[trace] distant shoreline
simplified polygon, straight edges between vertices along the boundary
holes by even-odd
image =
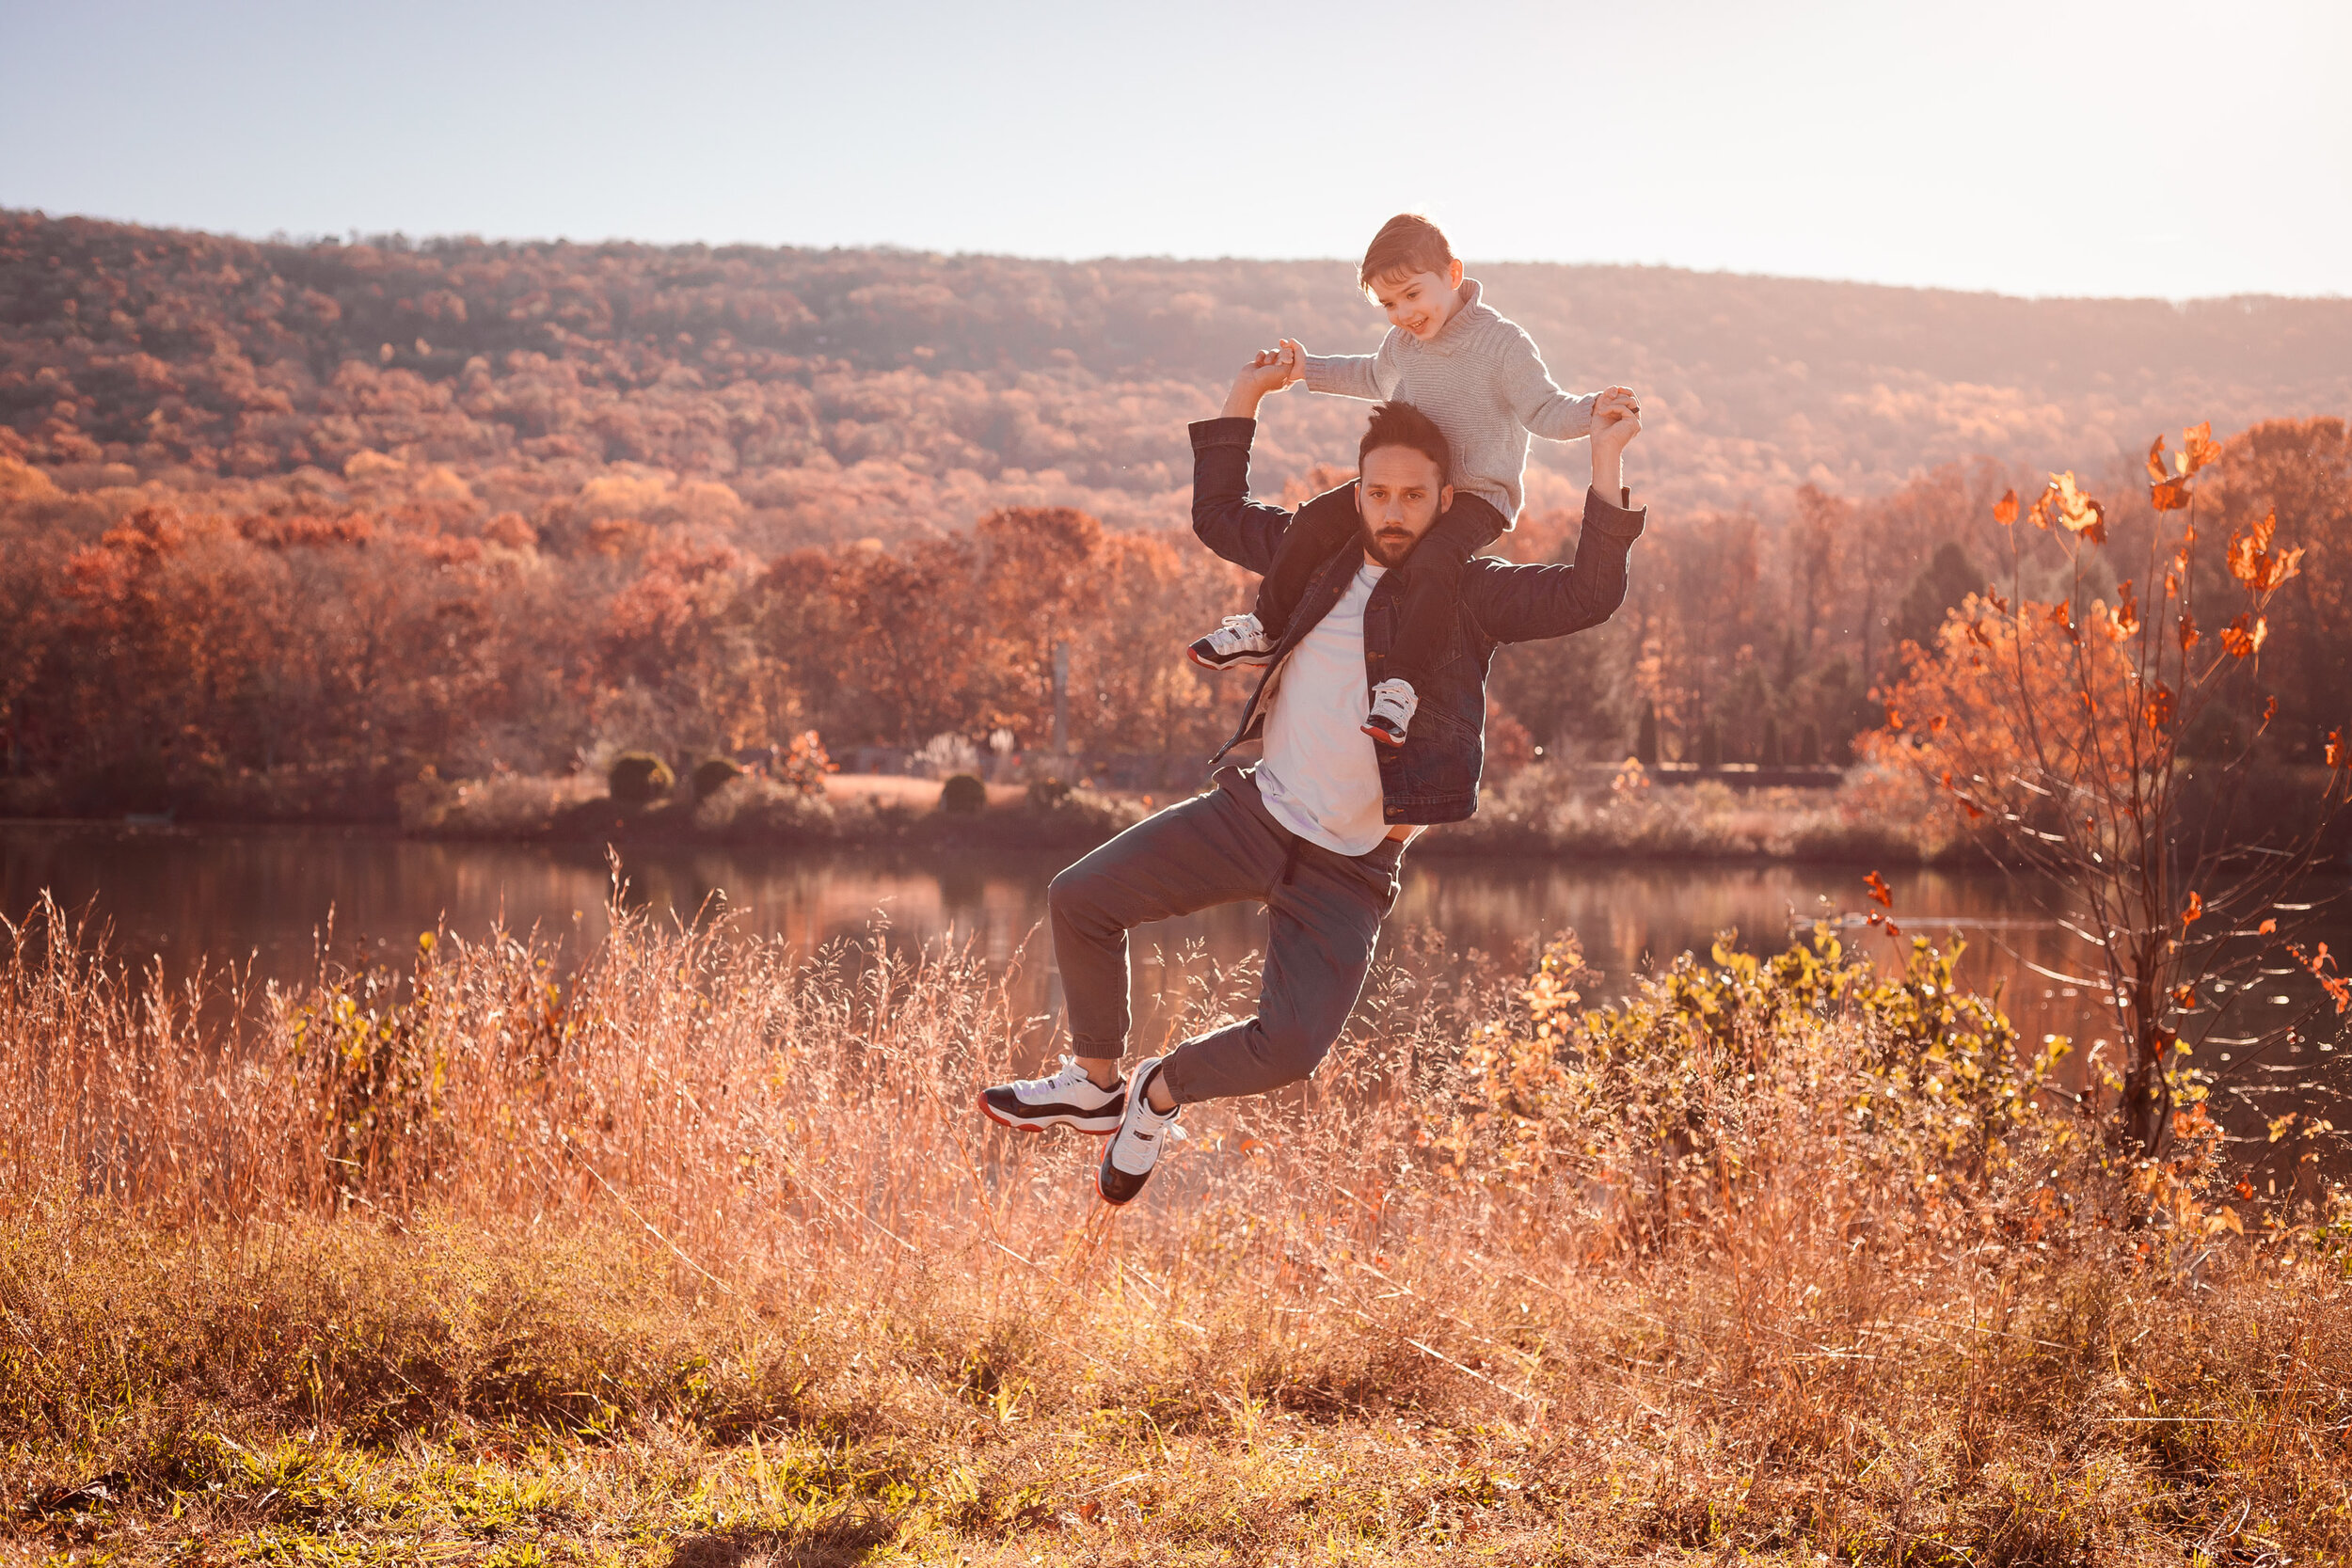
[[[0,816],[0,826],[187,833],[312,831],[430,842],[799,850],[1029,851],[1081,855],[1157,809],[1195,792],[990,785],[985,807],[961,814],[940,807],[941,782],[896,775],[845,775],[829,780],[822,796],[803,796],[751,775],[699,801],[682,796],[633,809],[580,790],[579,781],[506,779],[453,785],[446,802],[398,820],[374,816],[342,817],[152,814]],[[1478,817],[1435,828],[1416,843],[1415,853],[1467,858],[1532,857],[1599,863],[1654,861],[1843,861],[1894,863],[1945,863],[1977,858],[1963,849],[1913,844],[1902,828],[1862,820],[1850,809],[1834,824],[1843,777],[1832,771],[1809,785],[1758,784],[1755,768],[1693,780],[1682,769],[1684,785],[1660,791],[1664,799],[1597,813],[1576,809],[1593,797],[1608,802],[1608,768],[1531,768],[1487,789]]]
[[[1046,784],[986,785],[986,804],[962,813],[941,807],[941,782],[897,775],[834,775],[821,794],[803,794],[759,774],[746,774],[698,800],[686,792],[635,809],[617,805],[592,777],[502,777],[438,785],[429,800],[405,791],[400,816],[251,814],[0,815],[0,827],[199,833],[310,830],[425,842],[777,850],[1014,851],[1078,856],[1196,788],[1138,791]],[[1587,863],[1821,862],[1896,866],[1987,864],[1990,857],[1915,777],[1859,766],[1802,785],[1761,782],[1775,775],[1749,768],[1620,770],[1587,765],[1536,765],[1486,786],[1475,817],[1434,828],[1415,844],[1415,855],[1574,861]],[[2299,769],[2279,769],[2239,781],[2232,812],[2273,825],[2291,819],[2304,789]],[[2327,863],[2352,863],[2352,823],[2344,824]]]

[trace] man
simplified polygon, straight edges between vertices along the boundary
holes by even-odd
[[[1437,426],[1408,404],[1378,404],[1359,447],[1359,478],[1300,508],[1353,507],[1360,522],[1355,539],[1315,572],[1234,735],[1213,763],[1250,739],[1263,743],[1256,768],[1219,767],[1212,790],[1140,822],[1057,875],[1048,900],[1073,1051],[1057,1075],[984,1088],[980,1107],[995,1122],[1027,1132],[1057,1125],[1110,1137],[1097,1179],[1104,1201],[1123,1205],[1141,1192],[1186,1102],[1269,1091],[1310,1075],[1338,1037],[1360,992],[1383,920],[1395,899],[1402,851],[1420,825],[1463,819],[1475,812],[1488,665],[1498,644],[1566,635],[1604,622],[1624,599],[1629,549],[1646,521],[1622,486],[1622,451],[1639,430],[1637,404],[1623,408],[1591,436],[1594,476],[1574,565],[1517,565],[1479,557],[1460,569],[1458,619],[1420,695],[1421,716],[1402,748],[1377,747],[1359,726],[1366,695],[1392,652],[1412,551],[1451,502],[1450,453]],[[1135,926],[1245,899],[1266,904],[1269,934],[1257,1015],[1184,1042],[1120,1077],[1130,1021],[1127,931]],[[1287,378],[1280,353],[1265,351],[1240,372],[1219,418],[1194,424],[1196,532],[1214,552],[1251,571],[1265,572],[1294,516],[1248,497],[1248,456],[1259,404]]]

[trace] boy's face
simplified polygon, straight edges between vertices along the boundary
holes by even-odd
[[[1391,568],[1401,563],[1451,501],[1452,493],[1437,465],[1428,455],[1411,447],[1387,445],[1364,454],[1357,495],[1366,553],[1376,562]]]
[[[1435,337],[1459,308],[1463,263],[1456,258],[1444,272],[1431,271],[1385,275],[1373,280],[1373,295],[1394,325],[1425,341]]]

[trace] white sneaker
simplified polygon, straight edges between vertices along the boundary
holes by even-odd
[[[1188,655],[1196,664],[1213,670],[1266,665],[1269,661],[1276,642],[1265,632],[1258,617],[1252,613],[1226,617],[1218,628],[1189,644]]]
[[[1098,1176],[1098,1189],[1104,1202],[1121,1206],[1138,1196],[1152,1172],[1168,1142],[1185,1135],[1177,1122],[1182,1106],[1163,1115],[1151,1108],[1148,1090],[1165,1057],[1151,1057],[1138,1064],[1128,1082],[1127,1107],[1117,1132],[1105,1149]]]
[[[1360,728],[1377,742],[1392,747],[1401,747],[1406,741],[1407,729],[1418,705],[1418,697],[1411,685],[1401,678],[1389,678],[1372,689],[1370,712]]]
[[[1105,1089],[1095,1084],[1071,1054],[1064,1054],[1059,1071],[1052,1076],[985,1087],[979,1095],[979,1107],[990,1119],[1013,1130],[1035,1133],[1055,1125],[1101,1137],[1118,1132],[1126,1104],[1125,1081]]]

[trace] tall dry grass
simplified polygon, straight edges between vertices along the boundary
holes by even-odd
[[[434,934],[398,972],[323,968],[309,985],[191,988],[114,972],[44,911],[0,955],[0,1474],[31,1538],[145,1561],[182,1555],[752,1560],[1576,1561],[1682,1548],[1944,1563],[2306,1560],[2352,1550],[2352,1318],[2342,1206],[2318,1188],[2269,1214],[2220,1208],[2196,1167],[2127,1168],[2014,1057],[1994,1014],[1955,993],[1944,954],[1880,976],[1824,951],[1679,965],[1619,1010],[1582,1010],[1574,952],[1556,949],[1534,976],[1446,973],[1424,943],[1387,969],[1322,1079],[1276,1101],[1207,1106],[1141,1204],[1113,1212],[1091,1196],[1094,1140],[1006,1135],[972,1114],[977,1085],[1036,1067],[1038,1027],[969,957],[868,946],[806,957],[616,911],[615,934],[568,974],[525,942]],[[1198,968],[1189,1025],[1237,1006],[1254,976]]]

